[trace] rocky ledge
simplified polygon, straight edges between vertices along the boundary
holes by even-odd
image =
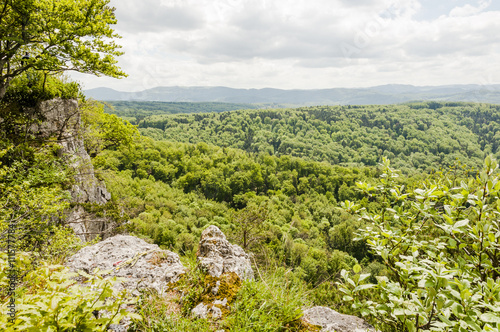
[[[161,293],[170,290],[186,271],[177,254],[167,250],[162,250],[156,245],[150,244],[139,238],[127,235],[116,235],[96,244],[83,248],[65,263],[73,271],[81,270],[87,273],[93,273],[97,268],[111,276],[126,277],[119,287],[126,288],[134,295],[139,295],[139,290],[145,288],[154,289]],[[193,307],[191,314],[195,318],[206,318],[213,321],[221,319],[229,312],[232,304],[244,280],[253,279],[254,276],[249,257],[241,247],[229,243],[221,230],[215,226],[209,226],[202,233],[197,254],[198,266],[204,275],[202,279],[204,290],[200,297],[202,301]],[[304,311],[302,319],[309,326],[314,326],[324,332],[330,331],[343,332],[377,332],[374,328],[358,317],[344,315],[325,307],[314,307]],[[129,321],[112,327],[113,331],[126,331]]]
[[[177,254],[167,250],[161,250],[157,245],[148,243],[143,240],[133,236],[125,235],[116,235],[94,245],[83,248],[68,260],[66,264],[71,270],[76,271],[81,270],[89,274],[94,272],[97,267],[101,271],[109,271],[110,276],[125,277],[127,280],[120,284],[124,288],[128,289],[133,295],[139,295],[139,289],[146,288],[154,289],[161,293],[165,290],[167,284],[178,280],[185,270]]]
[[[320,332],[377,332],[373,327],[360,318],[353,316],[341,314],[327,307],[316,306],[309,309],[305,310],[302,319],[307,323],[321,327]]]

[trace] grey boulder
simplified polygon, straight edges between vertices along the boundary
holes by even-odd
[[[321,332],[378,332],[372,326],[362,319],[357,317],[338,313],[338,312],[326,307],[316,306],[304,311],[302,319],[309,324],[320,326],[322,327]]]
[[[118,287],[128,289],[135,295],[139,295],[138,290],[144,288],[151,288],[156,290],[161,293],[165,290],[168,283],[177,281],[182,274],[185,273],[185,269],[181,262],[177,254],[166,250],[161,250],[157,245],[148,243],[143,240],[133,236],[125,235],[116,235],[94,245],[83,248],[70,258],[66,264],[71,270],[76,271],[81,270],[90,274],[97,268],[102,271],[109,271],[109,275],[126,278]]]
[[[202,269],[212,276],[218,278],[224,273],[235,272],[242,280],[253,279],[253,272],[249,256],[244,252],[242,248],[235,244],[231,244],[227,241],[226,237],[218,227],[211,225],[202,232],[201,238],[197,255],[198,262]]]

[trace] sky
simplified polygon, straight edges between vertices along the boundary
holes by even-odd
[[[125,78],[117,79],[79,74],[70,75],[86,88],[106,87],[124,91],[140,91],[160,86],[225,86],[235,88],[255,88],[306,89],[368,87],[389,84],[433,85],[462,84],[499,84],[500,67],[500,0],[164,0],[111,0],[110,5],[115,7],[118,24],[113,27],[122,37],[118,42],[125,54],[118,58],[120,67],[129,75]]]

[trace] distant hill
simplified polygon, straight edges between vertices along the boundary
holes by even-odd
[[[259,89],[237,89],[225,87],[159,87],[138,92],[122,92],[107,88],[97,88],[84,91],[87,96],[98,100],[109,101],[152,101],[175,102],[208,102],[241,103],[252,104],[257,103],[270,105],[275,104],[293,106],[331,105],[347,105],[392,104],[413,101],[460,101],[469,102],[500,103],[500,85],[458,85],[436,86],[387,85],[367,88],[343,88],[300,90],[286,90],[269,88]]]
[[[240,110],[219,113],[154,115],[140,121],[139,127],[142,134],[157,140],[190,143],[205,143],[222,147],[230,147],[244,150],[251,153],[260,153],[279,156],[291,156],[345,166],[357,165],[374,166],[381,162],[382,157],[388,157],[396,168],[410,173],[413,168],[427,171],[454,164],[457,160],[466,165],[476,168],[480,167],[486,155],[491,154],[500,159],[500,105],[454,102],[442,102],[428,101],[382,106],[373,105],[321,106],[281,109]]]
[[[166,114],[191,113],[223,112],[228,111],[244,109],[249,109],[264,108],[263,105],[257,104],[228,103],[212,102],[169,102],[147,101],[107,101],[105,104],[105,111],[108,113],[114,114],[135,124],[139,121],[148,116]]]

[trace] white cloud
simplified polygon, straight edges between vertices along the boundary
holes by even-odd
[[[456,7],[450,11],[450,16],[455,17],[462,17],[475,15],[481,12],[487,8],[491,5],[492,0],[479,0],[476,7],[470,4],[467,4],[460,7]]]
[[[500,50],[500,42],[495,34],[500,28],[500,12],[488,10],[489,1],[480,1],[458,7],[431,20],[419,21],[414,17],[433,3],[422,0],[206,0],[113,0],[119,22],[116,29],[124,36],[120,41],[126,54],[119,59],[122,67],[130,76],[122,80],[77,76],[87,87],[106,86],[127,90],[141,90],[159,85],[170,86],[218,85],[236,87],[314,88],[367,86],[392,83],[423,85],[477,83],[493,70],[500,70],[500,63],[496,56]],[[451,4],[456,0],[445,0]]]

